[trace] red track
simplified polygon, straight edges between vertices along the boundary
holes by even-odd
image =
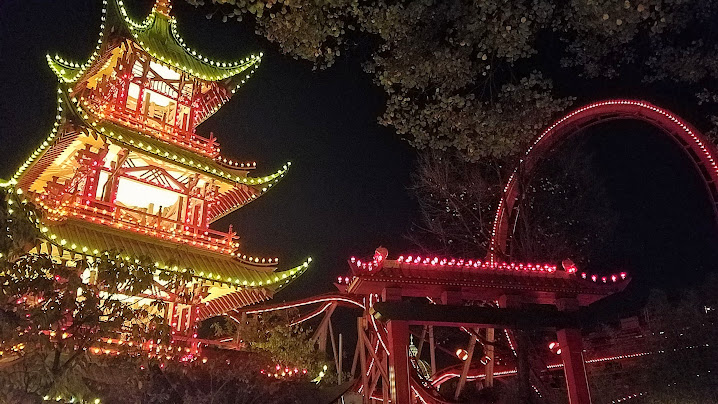
[[[583,129],[608,121],[619,120],[637,120],[646,122],[660,129],[680,146],[691,159],[704,182],[718,222],[718,168],[715,147],[699,131],[673,113],[644,101],[630,100],[608,100],[587,105],[571,112],[557,121],[543,132],[526,152],[520,166],[521,174],[525,175],[533,170],[540,158],[550,151],[557,143],[576,135],[580,135]],[[492,233],[489,258],[493,260],[505,254],[509,235],[509,227],[518,195],[517,168],[511,176],[503,191],[503,195],[496,212]]]

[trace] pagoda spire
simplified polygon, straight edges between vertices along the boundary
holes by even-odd
[[[168,17],[170,17],[171,8],[172,8],[171,0],[157,0],[155,1],[155,5],[154,7],[156,11]]]

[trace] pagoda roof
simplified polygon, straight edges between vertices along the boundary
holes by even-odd
[[[520,294],[535,303],[544,304],[551,304],[557,296],[575,296],[581,306],[586,306],[611,294],[622,291],[631,279],[624,273],[602,277],[576,273],[575,267],[568,271],[551,264],[510,263],[467,259],[453,259],[433,257],[401,256],[396,259],[387,259],[388,254],[385,249],[379,248],[371,260],[363,261],[351,258],[350,265],[353,276],[346,279],[346,292],[356,294],[380,293],[384,288],[401,288],[403,296],[427,297],[440,300],[442,291],[453,290],[459,292],[465,299],[474,300],[498,299],[501,295]]]
[[[80,64],[68,61],[57,55],[47,57],[48,63],[60,80],[67,83],[76,83],[102,54],[104,50],[113,45],[108,42],[108,37],[112,34],[119,32],[132,39],[148,53],[159,61],[200,79],[208,81],[222,81],[238,75],[248,70],[252,71],[261,62],[261,55],[251,55],[241,60],[229,62],[214,60],[188,47],[178,31],[176,19],[169,14],[169,10],[156,4],[150,13],[144,20],[137,22],[130,17],[122,0],[103,0],[101,31],[95,51],[86,62]],[[227,87],[233,91],[250,76],[247,74],[229,81]]]
[[[67,218],[58,222],[38,222],[38,227],[45,239],[66,253],[98,257],[106,251],[115,251],[127,259],[137,259],[141,257],[149,257],[154,260],[158,268],[176,271],[192,270],[196,278],[236,287],[264,288],[271,292],[278,290],[299,276],[308,268],[311,258],[301,265],[284,271],[276,271],[273,265],[251,263],[228,254],[216,252],[207,249],[160,239],[140,233],[72,218]]]

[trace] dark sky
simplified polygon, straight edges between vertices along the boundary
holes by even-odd
[[[308,255],[315,259],[311,270],[279,296],[284,299],[329,290],[331,280],[347,270],[346,259],[352,255],[369,255],[381,244],[395,256],[412,246],[403,236],[417,216],[417,207],[408,190],[415,152],[391,130],[375,123],[383,107],[383,94],[360,68],[367,55],[362,46],[351,47],[335,66],[325,71],[313,71],[311,65],[280,54],[274,45],[253,34],[248,25],[209,20],[182,1],[175,0],[180,31],[191,46],[219,59],[239,59],[252,52],[264,51],[263,63],[247,84],[213,117],[197,130],[206,137],[211,130],[222,144],[223,154],[243,160],[257,160],[259,174],[272,172],[289,160],[294,165],[283,181],[260,199],[223,220],[216,229],[223,230],[232,222],[240,234],[244,252],[279,257],[284,268],[300,262]],[[627,271],[636,275],[635,287],[659,286],[668,288],[696,284],[705,272],[715,272],[717,231],[701,184],[688,159],[666,138],[646,124],[616,123],[591,129],[588,144],[607,183],[612,202],[619,214],[619,230],[594,269],[608,272]],[[5,159],[0,166],[0,178],[7,178],[46,136],[54,120],[56,79],[45,63],[45,53],[59,53],[70,60],[83,61],[96,43],[100,14],[100,1],[0,0],[0,154]],[[149,9],[150,3],[134,1],[130,10]]]

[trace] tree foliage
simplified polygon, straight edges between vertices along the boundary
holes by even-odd
[[[652,290],[643,312],[646,322],[641,338],[621,336],[621,332],[609,326],[604,327],[608,338],[605,345],[616,350],[611,352],[601,351],[601,355],[619,355],[644,351],[650,354],[632,360],[616,361],[590,365],[592,395],[607,403],[628,394],[648,393],[642,402],[659,404],[680,403],[718,403],[717,389],[718,381],[718,350],[714,343],[718,335],[718,317],[714,306],[718,289],[718,278],[712,276],[699,288],[682,291],[675,296],[668,296],[664,291]]]
[[[244,352],[207,349],[208,362],[180,363],[169,363],[163,368],[154,368],[147,376],[147,383],[141,389],[144,393],[143,402],[165,403],[220,404],[294,404],[319,402],[316,384],[307,382],[307,376],[287,379],[270,377],[260,372],[261,368],[268,366],[267,358],[262,355]]]
[[[304,327],[290,325],[287,315],[271,313],[249,317],[239,322],[233,321],[218,322],[213,325],[218,336],[237,336],[245,351],[255,353],[267,363],[265,368],[268,372],[274,373],[274,367],[307,370],[305,378],[315,378],[321,373],[325,375],[322,379],[326,381],[335,379],[334,373],[329,370],[331,368],[325,354],[315,349],[315,344],[312,340],[312,330]]]
[[[32,402],[41,397],[94,400],[98,393],[97,384],[107,383],[100,378],[148,363],[147,350],[141,345],[149,340],[156,344],[168,344],[170,336],[170,326],[166,323],[159,302],[141,305],[134,296],[159,292],[158,280],[179,290],[191,279],[191,272],[169,272],[159,270],[150,258],[132,259],[115,252],[107,252],[96,258],[80,256],[68,261],[62,261],[47,254],[22,252],[23,247],[36,245],[38,232],[30,230],[37,215],[21,195],[3,191],[0,213],[5,219],[5,234],[11,242],[4,241],[0,262],[0,400],[7,402]]]
[[[585,142],[573,141],[555,149],[546,158],[541,160],[533,173],[517,172],[521,196],[517,202],[518,217],[514,220],[513,238],[508,253],[512,258],[523,260],[545,260],[557,262],[570,257],[581,267],[585,267],[614,232],[617,224],[617,215],[607,194],[605,184],[600,176],[592,154],[586,150]]]
[[[457,254],[473,248],[472,255],[485,251],[487,238],[484,234],[494,218],[483,211],[488,203],[496,204],[497,186],[503,183],[530,141],[559,114],[577,103],[608,97],[630,96],[658,100],[681,112],[688,112],[706,132],[716,135],[718,118],[713,110],[718,103],[718,64],[715,20],[718,15],[718,3],[698,0],[573,0],[562,2],[543,0],[500,0],[480,1],[458,0],[384,0],[367,2],[358,0],[186,0],[225,21],[249,18],[259,34],[276,43],[283,52],[326,69],[357,43],[371,43],[371,56],[364,61],[365,70],[385,92],[386,106],[379,120],[428,155],[420,162],[415,183],[423,210],[424,229],[456,232],[443,239],[442,249]],[[442,175],[455,183],[437,184],[442,169],[428,166],[440,162],[458,166],[450,176]],[[665,94],[680,96],[680,104],[675,103],[676,97],[666,98]],[[558,217],[562,212],[550,211],[551,216]]]
[[[546,0],[438,1],[429,0],[364,2],[357,0],[211,0],[188,0],[191,4],[203,5],[226,20],[251,17],[259,34],[278,44],[283,52],[323,67],[331,66],[352,41],[363,35],[373,39],[373,52],[365,67],[387,94],[387,106],[380,122],[394,127],[417,147],[460,151],[464,158],[472,160],[516,155],[557,112],[565,110],[577,98],[592,98],[593,94],[580,94],[577,90],[585,85],[609,83],[604,78],[629,83],[639,80],[655,94],[667,88],[685,88],[695,96],[693,104],[715,102],[714,84],[718,74],[713,20],[718,14],[718,4],[696,0],[659,0],[621,1],[608,0],[555,2]]]

